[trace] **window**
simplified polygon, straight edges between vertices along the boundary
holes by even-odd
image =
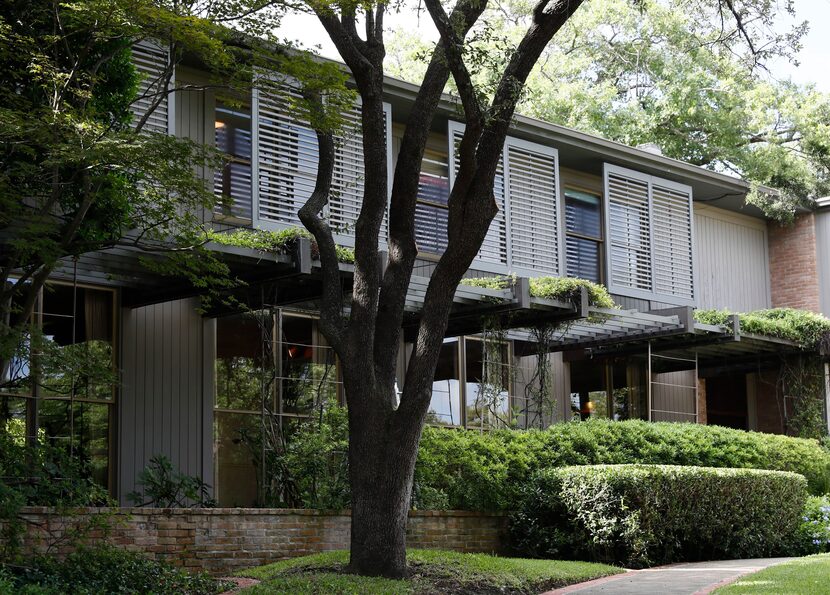
[[[251,160],[252,159],[251,118],[250,109],[246,107],[233,107],[217,102],[215,114],[215,144],[217,149],[230,157],[230,161],[214,175],[214,192],[219,197],[216,212],[225,216],[251,220],[252,208]]]
[[[602,245],[601,200],[598,196],[570,189],[564,191],[565,199],[566,249],[566,272],[568,277],[575,277],[589,280],[598,283],[602,283]]]
[[[459,350],[460,344],[457,338],[445,339],[441,349],[432,387],[432,396],[427,416],[427,423],[439,425],[459,426],[463,423],[462,419],[460,385]]]
[[[0,386],[0,423],[33,441],[45,441],[65,448],[89,467],[92,479],[104,487],[112,486],[111,443],[112,413],[117,379],[114,348],[115,343],[114,292],[106,289],[62,284],[48,284],[41,293],[33,317],[32,331],[23,338],[10,364],[5,368]]]
[[[302,423],[313,415],[321,404],[337,399],[339,390],[338,372],[333,350],[324,343],[313,318],[303,315],[264,311],[249,314],[225,317],[217,320],[215,373],[216,377],[214,420],[216,496],[221,506],[294,506],[298,503],[289,500],[280,478],[278,466],[272,457],[286,448]]]
[[[692,190],[689,186],[606,164],[605,169],[605,183],[607,208],[608,252],[606,258],[608,265],[608,284],[610,292],[633,297],[657,300],[680,305],[694,305]]]
[[[486,429],[511,425],[511,405],[510,400],[511,370],[509,355],[509,344],[491,340],[484,341],[478,338],[465,338],[465,378],[466,424],[468,428]]]
[[[448,158],[447,154],[427,149],[422,161],[415,215],[415,231],[417,247],[420,252],[435,254],[442,254],[447,246],[448,204],[450,191]]]

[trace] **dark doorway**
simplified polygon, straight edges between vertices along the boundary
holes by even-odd
[[[744,430],[748,429],[747,392],[746,377],[743,373],[734,375],[706,378],[707,425],[717,425]]]

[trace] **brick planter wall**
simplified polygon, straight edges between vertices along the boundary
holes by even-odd
[[[256,566],[287,558],[349,547],[350,516],[347,511],[218,508],[214,509],[163,509],[143,508],[85,509],[77,517],[63,517],[50,508],[31,507],[23,510],[28,526],[24,547],[27,551],[44,551],[49,543],[59,543],[61,536],[78,523],[99,512],[112,512],[112,527],[106,540],[119,547],[142,552],[189,569],[205,570],[214,574],[225,574],[242,568]],[[407,531],[408,547],[446,549],[467,552],[497,553],[503,551],[502,538],[507,518],[502,514],[488,514],[459,511],[411,511]],[[93,532],[86,541],[93,542],[104,537],[100,532]],[[68,546],[56,546],[51,550],[58,554],[68,553]]]

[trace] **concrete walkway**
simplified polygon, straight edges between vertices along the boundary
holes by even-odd
[[[675,564],[642,570],[633,570],[622,574],[573,585],[560,589],[548,592],[542,595],[563,595],[572,593],[582,595],[607,594],[630,595],[702,595],[710,593],[717,588],[730,583],[745,575],[789,560],[793,558],[770,558]]]

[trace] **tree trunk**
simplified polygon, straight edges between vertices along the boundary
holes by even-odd
[[[386,402],[388,395],[361,393],[361,403],[349,406],[350,439],[349,444],[350,479],[352,508],[350,570],[361,575],[401,578],[407,575],[406,558],[406,529],[411,497],[414,469],[420,435],[420,426],[415,431],[401,426],[396,418],[397,412],[385,409],[371,404]],[[364,391],[372,389],[362,386]]]

